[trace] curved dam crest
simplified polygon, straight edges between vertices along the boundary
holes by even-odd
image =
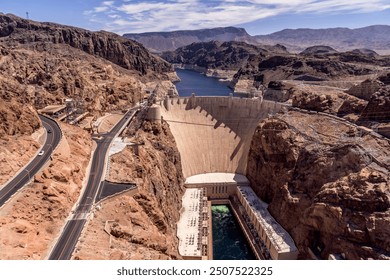
[[[181,156],[183,172],[185,178],[195,175],[209,173],[233,173],[246,175],[248,155],[253,135],[257,126],[261,120],[280,111],[284,105],[279,103],[257,99],[249,99],[233,97],[204,97],[192,96],[184,97],[168,98],[160,103],[162,117],[169,125]]]

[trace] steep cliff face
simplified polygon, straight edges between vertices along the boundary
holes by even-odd
[[[127,107],[142,98],[144,84],[150,81],[169,80],[169,72],[173,70],[168,63],[148,52],[143,46],[138,43],[114,34],[106,32],[92,32],[78,28],[51,23],[41,23],[27,20],[11,15],[0,14],[0,98],[6,102],[1,108],[1,117],[4,121],[0,128],[0,134],[12,134],[31,130],[23,122],[24,118],[36,128],[37,119],[24,112],[18,120],[13,116],[13,112],[23,112],[22,106],[26,104],[32,105],[36,108],[41,108],[49,104],[61,104],[66,96],[77,100],[84,111],[100,114],[105,111],[121,109]]]
[[[329,254],[344,254],[347,259],[390,259],[390,176],[389,167],[390,143],[383,139],[359,132],[354,127],[327,117],[296,112],[290,112],[272,119],[268,119],[260,123],[253,139],[248,162],[248,177],[256,193],[269,204],[269,211],[286,230],[290,233],[299,249],[301,259],[309,258],[308,247],[322,258],[328,258]]]
[[[31,51],[23,48],[12,50],[0,47],[4,51],[0,58],[1,81],[0,94],[3,100],[20,107],[17,111],[21,110],[22,104],[28,104],[40,109],[49,104],[62,104],[65,97],[80,101],[80,105],[84,110],[89,111],[93,114],[110,110],[121,109],[139,100],[142,95],[142,77],[133,71],[127,70],[100,58],[89,55],[84,52],[65,45],[53,45],[49,52]],[[10,111],[8,116],[13,115]]]
[[[184,181],[182,171],[180,154],[176,146],[176,143],[167,123],[163,122],[162,124],[147,121],[142,124],[141,130],[134,139],[135,143],[144,143],[138,149],[138,156],[132,148],[127,148],[124,152],[127,156],[120,154],[112,157],[112,161],[110,179],[117,181],[124,179],[142,180],[139,186],[140,193],[145,192],[147,196],[150,195],[154,196],[159,206],[164,209],[164,228],[174,225],[178,220]],[[135,195],[135,199],[141,201],[145,199],[140,196]]]
[[[10,14],[0,14],[0,32],[1,42],[13,45],[16,43],[27,45],[37,49],[43,50],[46,46],[42,43],[65,44],[77,49],[81,50],[89,54],[98,56],[127,69],[135,70],[144,75],[151,71],[161,73],[170,71],[170,65],[150,53],[140,44],[136,42],[108,32],[91,32],[83,29],[51,23],[41,23],[23,19]],[[34,43],[41,43],[34,45]]]
[[[75,258],[90,259],[179,259],[178,249],[178,241],[176,237],[176,224],[179,219],[181,206],[181,200],[184,190],[184,180],[181,168],[180,156],[168,125],[148,122],[144,122],[133,142],[142,145],[135,147],[127,147],[122,152],[111,157],[109,180],[116,182],[137,182],[137,190],[111,198],[103,202],[101,210],[96,213],[95,217],[88,226],[86,232],[82,238],[83,242],[78,246]]]

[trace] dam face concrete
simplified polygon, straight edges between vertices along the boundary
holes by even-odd
[[[232,97],[193,97],[167,99],[161,102],[161,114],[164,120],[168,122],[169,126],[177,144],[178,149],[181,155],[182,167],[185,178],[198,174],[213,173],[234,173],[246,175],[247,162],[248,154],[253,135],[259,122],[270,114],[276,113],[280,111],[283,105],[279,103],[257,99],[248,99]]]

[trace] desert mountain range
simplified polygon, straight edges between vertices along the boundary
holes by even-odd
[[[281,44],[287,47],[290,52],[299,52],[310,46],[319,45],[324,45],[329,46],[339,51],[349,51],[356,49],[364,48],[374,50],[381,54],[386,54],[390,53],[390,26],[386,25],[375,25],[366,27],[354,29],[344,28],[312,29],[287,29],[267,35],[260,35],[252,36],[242,28],[231,27],[185,31],[159,32],[133,34],[129,33],[122,36],[138,41],[153,52],[173,51],[177,48],[196,42],[205,42],[214,40],[223,42],[228,41],[241,41],[253,44],[266,45],[270,45]]]

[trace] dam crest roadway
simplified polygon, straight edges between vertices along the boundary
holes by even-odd
[[[191,97],[167,97],[149,109],[148,120],[158,120],[164,119],[169,125],[181,156],[183,174],[186,179],[186,191],[182,200],[181,218],[178,224],[179,252],[186,259],[203,259],[212,258],[212,253],[210,235],[211,216],[209,211],[211,204],[230,204],[254,252],[258,259],[297,259],[298,251],[291,237],[275,220],[267,210],[267,204],[257,197],[246,177],[248,156],[252,138],[260,121],[279,112],[287,105],[271,101],[233,97],[209,97],[192,95]]]

